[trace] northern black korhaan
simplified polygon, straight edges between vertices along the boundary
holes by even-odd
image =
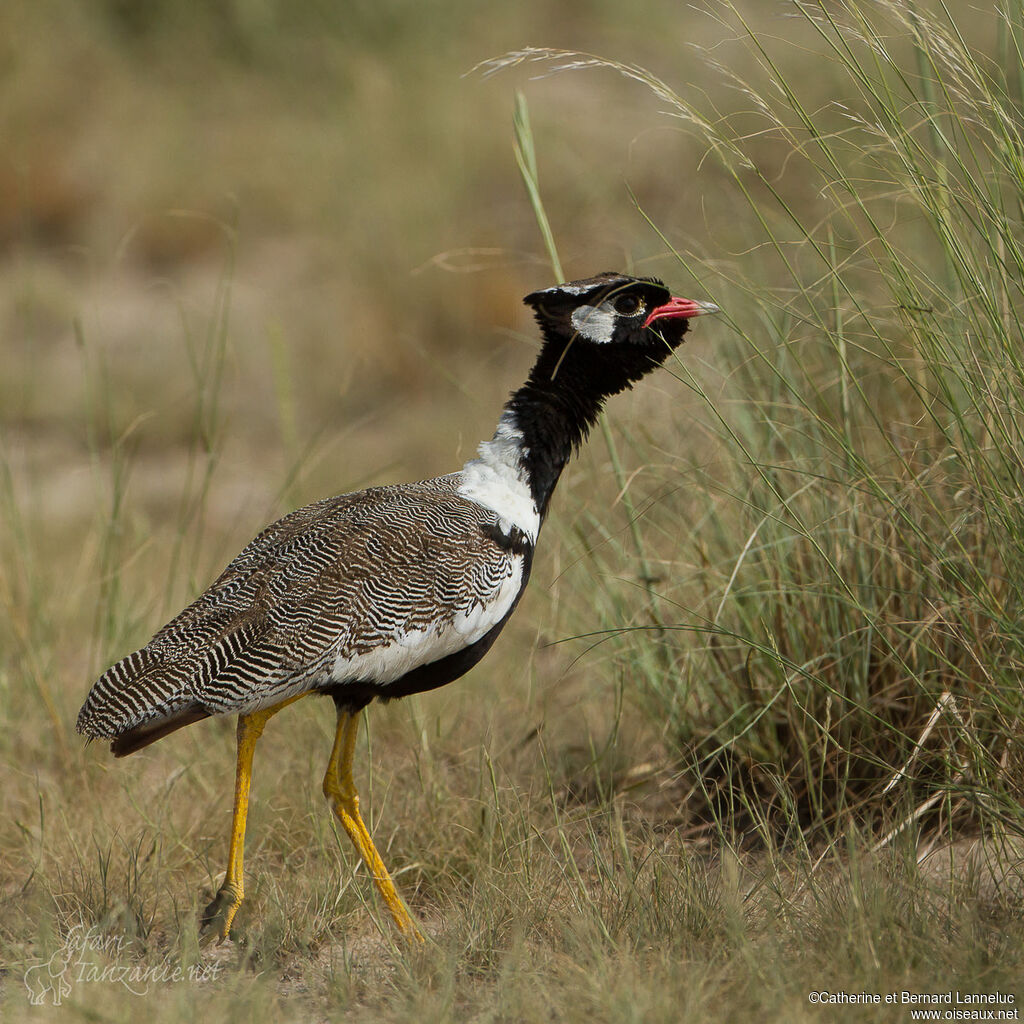
[[[78,732],[110,740],[115,756],[127,755],[182,727],[213,715],[237,714],[237,771],[228,867],[224,882],[203,918],[226,938],[243,897],[243,848],[254,747],[268,719],[290,703],[311,693],[332,696],[337,712],[336,738],[323,783],[324,793],[367,866],[401,932],[420,937],[362,821],[351,771],[360,711],[375,698],[389,699],[441,686],[464,674],[486,653],[512,613],[529,578],[534,547],[560,472],[597,418],[605,399],[627,388],[661,364],[680,343],[691,318],[716,309],[712,305],[672,297],[660,281],[607,273],[528,294],[543,336],[541,351],[524,385],[507,402],[492,439],[479,445],[478,456],[451,475],[404,485],[377,487],[320,501],[292,513],[266,528],[231,562],[211,587],[139,649],[112,666],[93,686],[77,718]]]

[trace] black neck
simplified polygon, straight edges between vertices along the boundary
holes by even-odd
[[[506,405],[523,436],[521,457],[538,512],[544,517],[552,494],[565,464],[584,440],[597,420],[606,399],[632,385],[661,361],[646,353],[617,346],[599,347],[569,343],[568,347],[550,339],[545,344],[525,384],[514,393]]]

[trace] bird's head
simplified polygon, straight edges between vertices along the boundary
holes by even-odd
[[[600,366],[610,373],[619,368],[623,378],[619,387],[609,387],[604,393],[613,393],[662,363],[681,342],[691,318],[719,310],[712,304],[673,297],[661,281],[651,278],[638,278],[606,271],[592,278],[569,282],[534,292],[525,297],[524,302],[532,307],[545,340],[544,351],[538,364],[538,377],[548,374],[554,379],[564,363],[583,364],[592,372]]]
[[[719,311],[713,304],[672,297],[662,281],[652,278],[636,278],[613,272],[605,272],[592,278],[565,283],[531,293],[523,301],[533,307],[537,321],[547,339],[553,335],[597,345],[627,345],[664,350],[677,347],[686,331],[690,318]]]

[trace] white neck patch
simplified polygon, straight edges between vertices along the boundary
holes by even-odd
[[[522,458],[527,451],[522,433],[512,412],[506,409],[500,419],[492,439],[481,443],[478,448],[479,458],[468,461],[463,467],[458,494],[497,513],[505,523],[517,527],[535,544],[540,525],[540,516],[535,504]]]
[[[607,302],[599,306],[581,305],[574,310],[571,317],[572,325],[579,335],[593,342],[603,344],[613,341],[616,319],[616,315]]]

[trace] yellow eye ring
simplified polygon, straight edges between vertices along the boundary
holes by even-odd
[[[623,316],[634,316],[642,314],[645,310],[645,304],[643,299],[633,294],[626,293],[615,297],[612,301],[612,305],[616,313]]]

